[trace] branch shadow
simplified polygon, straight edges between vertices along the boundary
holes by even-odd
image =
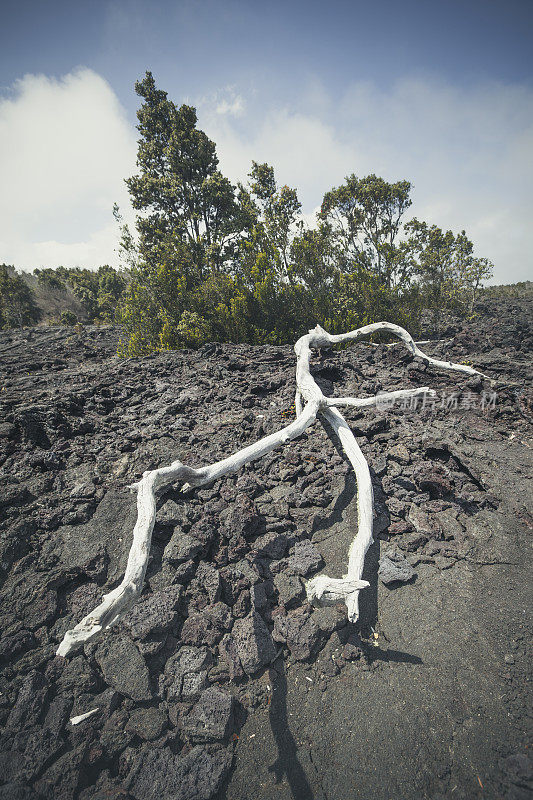
[[[269,720],[278,751],[278,756],[275,762],[267,768],[274,775],[277,784],[286,776],[294,800],[314,800],[314,795],[304,770],[299,762],[296,742],[290,730],[287,711],[287,680],[283,662],[278,669],[271,667],[268,672],[272,688],[272,698],[269,709]]]

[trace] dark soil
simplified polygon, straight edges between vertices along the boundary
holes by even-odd
[[[439,392],[435,406],[346,413],[372,468],[376,504],[375,543],[368,552],[359,624],[348,625],[343,607],[314,610],[305,603],[304,580],[321,570],[342,577],[356,524],[356,485],[333,434],[318,423],[301,438],[229,478],[185,495],[176,488],[161,498],[145,591],[124,622],[67,659],[54,656],[60,640],[122,577],[135,517],[135,497],[126,488],[145,471],[178,458],[194,466],[214,462],[293,419],[294,355],[291,347],[218,345],[123,361],[114,356],[118,331],[110,327],[36,329],[1,333],[0,452],[0,800],[171,800],[354,800],[499,798],[525,800],[532,788],[528,707],[532,502],[532,318],[529,300],[484,301],[477,318],[446,341],[424,346],[429,354],[471,363],[495,381],[438,372],[409,357],[402,346],[357,344],[345,350],[316,353],[312,368],[325,393],[360,395],[429,384]],[[69,719],[95,709],[95,713],[74,727]]]

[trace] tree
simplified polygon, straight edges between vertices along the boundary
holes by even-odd
[[[99,318],[110,322],[114,320],[118,301],[119,301],[126,287],[128,280],[125,273],[116,270],[107,264],[99,267],[96,274],[98,282],[97,291],[97,311]]]
[[[53,289],[57,289],[61,291],[66,291],[66,287],[58,270],[50,268],[44,268],[42,269],[35,269],[34,272],[38,279],[38,283],[43,286]]]
[[[405,245],[405,251],[410,254],[412,270],[422,289],[426,305],[433,311],[434,323],[439,336],[443,310],[449,308],[473,310],[476,294],[482,281],[490,277],[492,273],[492,265],[487,259],[473,257],[473,244],[468,238],[464,230],[455,236],[451,230],[444,232],[436,225],[430,225],[415,218],[404,227],[410,236]]]
[[[13,266],[0,264],[0,328],[15,328],[35,324],[41,317],[41,311],[36,305],[33,292],[21,276],[17,274]]]
[[[291,273],[289,261],[289,252],[292,232],[297,222],[301,208],[301,204],[298,199],[296,190],[285,185],[278,189],[274,174],[274,168],[265,163],[260,164],[252,160],[252,169],[249,175],[251,193],[255,199],[256,217],[256,222],[261,224],[265,235],[275,255],[276,267],[284,278],[291,279]]]
[[[115,207],[114,212],[122,231],[121,250],[130,268],[131,281],[122,296],[120,317],[125,329],[119,352],[124,355],[137,355],[180,346],[197,346],[211,338],[234,342],[283,343],[303,328],[318,322],[335,331],[385,318],[418,331],[423,299],[436,311],[442,305],[459,305],[468,284],[473,299],[486,265],[474,260],[465,234],[449,239],[415,220],[405,227],[404,216],[411,203],[409,181],[388,182],[374,174],[361,178],[351,174],[343,184],[325,194],[316,229],[307,229],[301,218],[301,206],[295,189],[278,185],[272,165],[253,161],[247,184],[234,186],[219,172],[215,144],[198,128],[195,108],[175,105],[156,85],[150,72],[135,87],[143,102],[138,112],[139,145],[137,162],[140,173],[126,180],[134,207],[140,212],[137,218],[138,247]],[[406,242],[403,235],[407,229],[412,236]],[[113,306],[114,296],[110,297],[105,308]]]
[[[339,244],[345,258],[344,269],[349,270],[356,265],[363,266],[377,274],[380,281],[387,287],[406,279],[403,259],[398,258],[399,252],[396,240],[400,231],[403,215],[411,203],[409,196],[411,185],[407,180],[389,183],[373,174],[359,179],[353,174],[346,179],[344,184],[325,193],[319,217],[331,226],[331,232]]]
[[[134,208],[142,212],[137,219],[141,259],[148,263],[152,262],[165,239],[178,239],[189,247],[201,279],[209,266],[219,269],[226,259],[232,240],[238,232],[238,212],[234,187],[219,171],[215,145],[197,126],[196,110],[184,104],[179,108],[167,98],[167,93],[157,89],[151,72],[147,72],[144,79],[135,84],[136,93],[144,100],[137,114],[139,134],[137,163],[140,173],[126,180]]]
[[[461,280],[465,293],[468,298],[467,304],[469,314],[473,313],[476,300],[483,281],[488,280],[493,276],[493,264],[486,258],[472,258],[469,263],[464,265],[461,275]]]

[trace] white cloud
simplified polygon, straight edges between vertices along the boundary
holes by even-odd
[[[220,115],[225,115],[238,116],[242,114],[244,110],[244,103],[243,99],[239,94],[230,100],[225,99],[218,103],[216,107],[216,113]]]
[[[199,112],[207,116],[215,114],[221,117],[227,116],[234,117],[241,117],[244,113],[246,108],[246,104],[242,94],[237,94],[234,86],[230,85],[198,98],[193,103]]]
[[[16,82],[11,96],[0,101],[0,180],[2,187],[0,198],[0,262],[12,263],[21,268],[59,265],[96,267],[103,263],[115,263],[116,230],[112,217],[113,202],[117,201],[126,211],[129,199],[123,180],[135,170],[136,138],[113,91],[103,78],[89,69],[80,69],[58,80],[39,75],[28,75]]]
[[[533,176],[533,91],[525,87],[488,84],[462,90],[434,80],[400,80],[387,92],[369,83],[355,83],[346,91],[338,107],[327,103],[318,83],[313,79],[308,90],[302,89],[303,104],[296,110],[270,108],[263,111],[261,122],[249,135],[229,119],[207,114],[199,120],[217,143],[222,167],[233,180],[244,180],[253,159],[274,164],[279,182],[296,186],[308,217],[320,202],[325,191],[342,182],[347,174],[367,175],[373,172],[390,180],[409,179],[413,184],[411,214],[456,232],[464,228],[474,243],[477,253],[494,261],[496,283],[531,278],[530,236],[531,202],[530,188]]]

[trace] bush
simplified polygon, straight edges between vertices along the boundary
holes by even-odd
[[[78,319],[75,313],[69,310],[68,310],[61,313],[60,320],[60,324],[68,326],[73,326],[78,323]]]

